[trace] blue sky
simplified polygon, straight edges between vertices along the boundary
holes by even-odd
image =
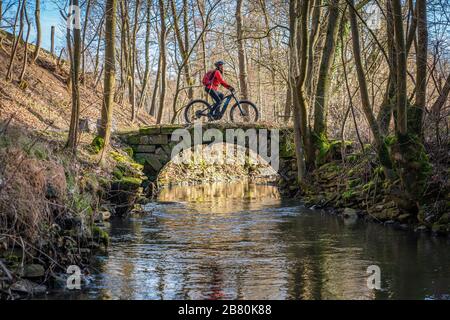
[[[42,39],[42,47],[50,51],[50,44],[51,26],[54,25],[55,27],[55,35],[56,49],[60,48],[64,43],[64,26],[63,21],[60,15],[58,8],[52,0],[41,0],[41,17]],[[30,35],[30,41],[35,44],[36,40],[36,32],[34,18],[34,1],[29,1],[28,12],[29,17],[32,21],[32,29]],[[5,15],[5,19],[13,19],[16,11],[17,5],[14,5]],[[5,2],[3,6],[6,6]],[[4,24],[2,22],[2,27]]]
[[[41,10],[42,39],[42,46],[49,50],[50,48],[50,38],[51,26],[54,25],[55,27],[57,47],[58,47],[58,43],[64,36],[64,35],[61,29],[62,19],[59,13],[58,9],[53,2],[48,1],[44,1]],[[35,40],[35,35],[33,39]]]

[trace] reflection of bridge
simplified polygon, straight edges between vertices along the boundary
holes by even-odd
[[[147,175],[152,178],[156,177],[160,171],[171,159],[172,152],[174,148],[180,148],[179,142],[182,141],[190,147],[199,144],[209,144],[215,142],[226,142],[243,146],[254,151],[273,156],[272,152],[272,148],[278,140],[278,146],[280,162],[280,170],[283,166],[283,159],[294,157],[294,146],[293,129],[289,127],[275,127],[259,123],[255,124],[245,123],[241,124],[215,123],[207,123],[195,130],[197,126],[175,125],[158,125],[143,127],[136,131],[125,132],[119,133],[120,139],[133,148],[135,160],[144,165],[144,170]]]

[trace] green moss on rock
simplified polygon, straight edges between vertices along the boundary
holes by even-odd
[[[103,138],[98,136],[96,136],[93,140],[91,144],[92,151],[96,154],[98,154],[103,148],[105,143]]]
[[[94,240],[105,245],[106,248],[109,245],[110,241],[109,234],[98,226],[97,225],[93,225],[92,230],[92,236]]]

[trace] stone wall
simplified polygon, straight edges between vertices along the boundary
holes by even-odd
[[[182,125],[153,125],[155,126],[143,127],[138,131],[118,133],[120,138],[133,149],[133,154],[136,161],[144,166],[144,171],[151,180],[155,180],[161,170],[171,159],[172,150],[180,141],[171,141],[172,134],[176,129],[185,128],[189,130],[193,140],[193,135],[194,127]],[[280,160],[280,172],[287,172],[284,166],[288,166],[291,171],[290,159],[294,157],[294,144],[292,128],[284,127],[286,128],[279,128],[280,142],[279,148]],[[225,137],[225,129],[243,129],[241,130],[255,129],[258,135],[261,130],[265,130],[269,133],[267,143],[270,154],[270,129],[275,129],[269,126],[249,124],[237,124],[207,123],[202,128],[203,132],[211,128],[220,130]],[[248,146],[249,141],[246,139],[246,147],[255,148],[255,146]],[[204,141],[203,144],[208,144],[208,141]]]

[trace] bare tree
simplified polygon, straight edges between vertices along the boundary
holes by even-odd
[[[106,15],[105,34],[105,43],[104,78],[103,101],[102,109],[101,126],[99,132],[100,137],[102,137],[104,142],[104,148],[108,147],[110,139],[112,117],[113,113],[115,81],[115,40],[116,16],[117,0],[107,0],[105,10]]]
[[[159,5],[160,19],[160,31],[159,44],[161,64],[160,67],[160,83],[159,102],[159,106],[157,118],[157,123],[161,123],[163,113],[165,104],[166,84],[167,84],[166,73],[167,66],[166,45],[167,30],[166,25],[166,11],[165,6],[163,0],[158,0]]]
[[[34,53],[34,60],[35,62],[38,58],[41,45],[42,32],[41,31],[40,12],[40,0],[36,0],[35,5],[35,13],[36,33],[36,45]]]
[[[318,73],[317,84],[315,93],[314,110],[314,134],[317,139],[326,139],[326,125],[328,97],[329,93],[331,75],[331,65],[333,61],[338,29],[339,11],[339,0],[330,0],[328,7],[328,22],[325,36]]]
[[[81,31],[79,27],[76,22],[73,28],[73,51],[70,56],[71,56],[71,76],[72,98],[72,108],[69,132],[67,146],[71,151],[72,153],[76,153],[77,149],[78,141],[78,130],[80,111],[79,77],[80,70],[81,54]],[[79,7],[79,0],[72,0],[72,3],[75,8]],[[69,12],[69,19],[73,15],[75,20],[80,18],[76,17],[76,13]],[[68,24],[67,32],[70,36],[70,24]]]
[[[239,83],[241,94],[244,99],[249,99],[248,82],[248,78],[246,61],[245,46],[243,32],[242,8],[243,0],[237,0],[236,5],[236,10],[235,14],[236,22],[236,34],[238,46],[239,75]]]

